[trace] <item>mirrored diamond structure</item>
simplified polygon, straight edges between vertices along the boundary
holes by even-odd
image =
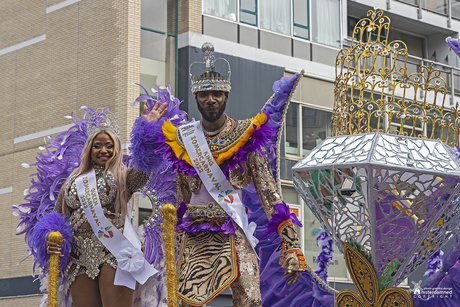
[[[460,198],[458,194],[460,187],[460,164],[453,149],[440,140],[427,139],[374,132],[361,134],[331,137],[326,139],[293,167],[293,180],[296,189],[323,227],[343,251],[343,242],[353,241],[360,245],[371,257],[378,276],[384,286],[394,286],[400,283],[459,231],[460,221]]]

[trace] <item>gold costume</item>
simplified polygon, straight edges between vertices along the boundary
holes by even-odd
[[[74,235],[73,239],[71,252],[65,275],[69,287],[79,275],[86,274],[91,278],[94,279],[99,275],[101,265],[108,265],[116,269],[117,267],[117,260],[104,246],[99,240],[88,223],[87,219],[79,200],[76,187],[75,177],[71,177],[61,190],[56,202],[54,210],[62,214],[65,214],[74,231]],[[115,212],[115,200],[117,193],[117,187],[112,173],[108,170],[104,175],[104,167],[94,166],[96,177],[98,194],[103,208],[104,214],[115,227],[123,231],[124,219],[119,212]],[[126,180],[126,185],[129,197],[137,190],[146,184],[149,178],[147,174],[138,171],[133,168],[127,169]]]
[[[231,286],[234,306],[262,306],[259,276],[258,260],[242,229],[235,224],[235,234],[227,234],[204,231],[198,234],[188,234],[186,230],[178,235],[179,258],[178,263],[178,296],[180,300],[180,306],[201,306],[210,301],[227,287]],[[250,184],[254,184],[262,206],[269,220],[273,214],[277,213],[273,206],[283,201],[279,195],[265,148],[260,148],[265,157],[256,151],[247,153],[247,161],[228,171],[229,181],[234,188],[239,193]],[[221,226],[225,221],[226,213],[212,198],[204,187],[199,177],[189,176],[182,172],[176,171],[177,202],[179,206],[183,202],[188,205],[184,218],[190,220],[195,225],[206,223]],[[252,119],[240,121],[227,118],[226,126],[218,135],[206,138],[213,156],[219,165],[231,156],[248,141],[254,132],[253,126],[259,126],[265,123],[266,115],[262,113]],[[280,265],[286,269],[301,271],[305,269],[302,263],[303,256],[299,256],[300,246],[295,229],[292,224],[283,232],[290,235],[285,238],[283,251],[280,257]],[[164,124],[163,129],[168,144],[181,159],[190,161],[177,131],[172,125]]]

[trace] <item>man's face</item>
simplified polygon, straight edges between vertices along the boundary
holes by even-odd
[[[196,93],[196,100],[198,108],[204,119],[209,122],[215,122],[221,117],[224,112],[226,107],[226,103],[228,99],[228,93],[220,91],[204,91]]]

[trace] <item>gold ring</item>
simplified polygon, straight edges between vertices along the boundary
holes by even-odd
[[[286,271],[289,273],[292,273],[292,271],[290,270]]]

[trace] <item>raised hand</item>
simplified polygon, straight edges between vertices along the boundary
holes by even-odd
[[[158,99],[151,111],[147,114],[147,107],[145,104],[143,109],[142,118],[146,119],[149,123],[153,121],[155,123],[159,121],[164,115],[166,112],[168,108],[167,106],[167,102],[165,102],[160,105],[161,99]]]

